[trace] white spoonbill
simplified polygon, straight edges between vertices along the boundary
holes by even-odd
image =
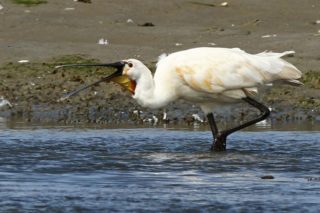
[[[63,99],[67,98],[85,89],[98,84],[103,81],[113,81],[125,87],[131,92],[132,96],[142,107],[157,108],[164,107],[169,103],[178,99],[183,99],[198,104],[206,115],[213,135],[213,142],[211,150],[222,151],[226,149],[226,140],[227,136],[236,131],[258,122],[267,118],[270,113],[269,109],[264,105],[255,100],[252,96],[257,95],[257,88],[261,85],[269,84],[276,81],[298,86],[303,84],[297,79],[301,78],[301,73],[296,67],[280,58],[285,55],[295,53],[292,51],[288,51],[281,53],[263,52],[258,54],[250,54],[237,48],[224,48],[200,47],[177,52],[171,54],[159,60],[156,71],[153,78],[151,71],[140,61],[136,59],[129,59],[109,64],[73,64],[57,66],[56,68],[72,66],[93,66],[112,67],[118,69],[114,73],[92,84],[85,86],[66,95]],[[221,131],[218,129],[212,112],[218,107],[228,104],[239,102],[243,101],[260,110],[261,114],[256,118],[233,128]]]

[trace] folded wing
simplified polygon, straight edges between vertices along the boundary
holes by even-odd
[[[292,51],[288,51],[280,53],[265,52],[253,55],[236,48],[235,49],[217,48],[198,48],[187,51],[183,51],[170,57],[178,64],[175,68],[175,72],[183,79],[186,84],[195,90],[210,93],[222,93],[229,90],[234,90],[245,89],[249,92],[255,93],[257,86],[279,81],[285,83],[295,85],[299,85],[303,84],[297,79],[300,79],[302,74],[296,67],[281,58],[283,56],[295,53]]]

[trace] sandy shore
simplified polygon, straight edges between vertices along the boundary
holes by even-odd
[[[306,85],[303,89],[283,87],[273,90],[261,98],[270,106],[276,108],[282,117],[298,117],[319,119],[320,95],[319,91],[320,37],[320,24],[317,24],[320,19],[320,2],[316,0],[282,0],[248,0],[244,1],[230,0],[227,7],[220,6],[223,1],[209,1],[201,0],[187,1],[181,0],[165,1],[141,0],[137,1],[121,0],[108,1],[100,0],[92,0],[92,4],[77,2],[70,0],[57,0],[31,7],[14,4],[8,0],[0,0],[3,7],[0,11],[0,63],[2,67],[0,71],[0,93],[13,103],[14,109],[1,109],[3,117],[22,117],[27,120],[33,120],[39,112],[47,113],[45,117],[56,116],[55,113],[67,113],[70,119],[96,120],[100,116],[102,120],[107,119],[107,114],[114,115],[112,109],[127,113],[123,120],[136,115],[125,111],[129,106],[132,111],[141,109],[130,98],[128,94],[119,95],[120,89],[115,86],[102,86],[94,89],[100,93],[99,98],[85,94],[74,99],[67,104],[70,112],[61,111],[62,104],[54,102],[59,95],[78,86],[83,82],[91,81],[96,77],[89,74],[80,75],[78,81],[69,81],[76,75],[65,73],[66,77],[51,73],[54,64],[66,61],[55,58],[67,55],[82,54],[84,58],[92,58],[105,62],[111,62],[127,58],[137,58],[152,66],[159,55],[193,47],[205,46],[238,47],[252,53],[258,53],[266,50],[278,52],[289,50],[296,51],[295,57],[285,58],[307,74],[304,80]],[[199,108],[190,111],[187,104],[184,109],[171,117],[172,121],[181,114],[186,114],[199,113]],[[160,117],[164,110],[148,113],[148,115],[156,114]],[[30,60],[27,64],[15,64],[20,60]],[[91,107],[100,107],[98,116],[91,111],[98,110]],[[81,107],[80,114],[74,113],[76,106]],[[107,44],[97,44],[102,38]],[[170,111],[181,106],[181,102],[179,106],[173,105]],[[66,117],[58,116],[61,121]],[[182,116],[181,120],[186,120],[186,116]],[[30,81],[37,85],[37,90]],[[74,62],[82,61],[76,58]]]
[[[319,36],[320,24],[315,24],[319,17],[320,4],[319,0],[285,0],[281,1],[273,0],[248,0],[244,1],[232,0],[228,1],[229,7],[220,7],[219,4],[223,1],[209,1],[201,0],[189,1],[183,0],[163,1],[141,0],[137,1],[121,0],[108,1],[100,0],[93,0],[91,4],[82,3],[71,0],[57,0],[36,6],[29,7],[13,4],[8,0],[2,0],[0,4],[4,7],[0,12],[0,42],[1,46],[0,63],[25,59],[32,61],[44,61],[54,56],[83,53],[103,61],[112,61],[131,57],[135,57],[147,62],[156,60],[158,56],[164,52],[168,53],[193,47],[216,45],[222,47],[238,47],[252,53],[260,52],[265,50],[276,51],[296,50],[296,57],[290,60],[302,70],[318,69],[320,56],[319,45]],[[109,45],[98,45],[97,41],[102,38],[108,40]],[[152,22],[155,27],[143,27],[138,25]],[[204,3],[213,4],[217,7],[208,6]]]

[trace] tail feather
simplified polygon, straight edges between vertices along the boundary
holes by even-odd
[[[302,75],[301,71],[296,68],[296,67],[289,63],[285,61],[284,60],[285,64],[282,69],[278,74],[281,80],[282,79],[288,81],[296,82],[297,81],[298,83],[298,79],[300,79]]]
[[[289,79],[291,80],[279,80],[274,83],[278,83],[287,84],[293,86],[302,86],[304,85],[301,81],[297,80]]]
[[[264,70],[265,83],[270,83],[274,82],[283,83],[295,86],[299,86],[304,85],[297,79],[300,79],[302,75],[301,71],[296,67],[290,63],[280,57],[282,57],[287,55],[291,55],[295,53],[292,49],[291,51],[287,51],[280,53],[268,52],[264,52],[257,54],[257,55],[261,57],[261,61],[256,65],[261,67],[261,70]]]

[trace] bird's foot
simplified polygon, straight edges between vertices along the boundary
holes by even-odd
[[[221,134],[216,137],[215,138],[211,147],[211,150],[214,151],[220,152],[221,151],[226,151],[226,140],[227,136],[225,134]]]

